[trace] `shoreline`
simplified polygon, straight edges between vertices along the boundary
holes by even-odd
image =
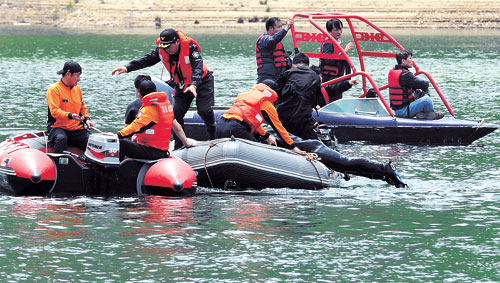
[[[41,25],[31,25],[27,24],[19,25],[14,25],[0,24],[0,35],[80,35],[84,34],[99,35],[158,35],[164,28],[151,28],[145,27],[123,28],[87,27],[83,28],[65,27],[60,27]],[[417,35],[444,35],[448,36],[452,35],[459,36],[500,36],[500,29],[489,29],[479,28],[475,29],[437,28],[430,28],[426,27],[420,28],[411,27],[399,28],[386,28],[380,27],[385,31],[392,35],[406,35],[410,33]],[[181,30],[190,34],[259,34],[263,32],[265,28],[263,24],[248,26],[208,26],[186,27]]]

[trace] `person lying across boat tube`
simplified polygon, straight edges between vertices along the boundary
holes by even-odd
[[[396,57],[397,65],[389,71],[388,78],[390,105],[394,112],[396,117],[425,119],[429,120],[440,119],[444,117],[443,112],[435,112],[433,103],[428,93],[429,82],[425,80],[416,77],[409,69],[414,67],[414,61],[412,56],[412,52],[403,49],[396,53]]]
[[[157,92],[155,83],[150,80],[143,80],[139,85],[139,95],[143,103],[135,119],[127,126],[118,132],[118,137],[120,140],[120,160],[124,160],[125,156],[132,158],[147,159],[153,160],[168,157],[169,153],[171,130],[173,129],[186,148],[193,145],[187,138],[180,124],[174,118],[172,104],[168,101],[166,92]],[[135,141],[124,139],[136,135]]]
[[[90,120],[90,116],[82,97],[82,92],[78,84],[82,72],[82,68],[77,62],[71,61],[66,61],[62,69],[56,73],[62,75],[61,79],[49,87],[46,93],[46,97],[48,106],[48,117],[47,121],[48,127],[48,139],[53,142],[53,153],[62,153],[66,148],[70,143],[85,152],[89,135],[88,130],[84,128],[85,123],[90,128],[94,127],[94,123]]]
[[[269,144],[276,145],[276,138],[268,133],[262,126],[264,120],[274,129],[276,134],[284,141],[282,147],[290,149],[300,154],[307,154],[295,146],[293,141],[279,119],[278,114],[273,104],[277,99],[278,96],[275,90],[277,86],[276,82],[270,79],[266,79],[257,84],[249,91],[238,94],[234,103],[221,117],[216,124],[216,130],[215,134],[216,138],[224,138],[233,137],[256,141],[254,134],[258,135]]]
[[[315,122],[311,114],[313,109],[322,98],[320,91],[320,80],[314,71],[309,70],[309,57],[302,53],[297,53],[293,59],[292,69],[285,72],[280,78],[277,84],[278,89],[282,91],[280,97],[276,103],[279,117],[285,117],[284,127],[288,131],[296,146],[300,149],[307,152],[315,153],[321,158],[321,162],[333,170],[344,173],[367,177],[373,179],[380,179],[399,188],[406,187],[406,185],[403,181],[394,165],[390,162],[384,164],[363,158],[352,158],[345,156],[323,144],[319,139],[314,127]],[[278,145],[284,145],[284,141],[278,138]]]

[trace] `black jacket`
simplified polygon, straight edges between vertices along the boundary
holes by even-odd
[[[409,69],[399,64],[394,67],[395,70],[399,70],[399,69],[403,70],[403,71],[400,76],[399,80],[400,86],[406,88],[410,88],[414,90],[419,89],[424,90],[422,91],[427,91],[429,86],[429,82],[425,80],[421,79],[417,77],[411,72],[410,73]]]
[[[203,61],[201,53],[196,45],[190,42],[189,58],[192,69],[192,84],[198,87],[202,84],[203,69]],[[127,72],[130,72],[152,66],[156,64],[161,61],[159,54],[159,49],[158,47],[147,54],[146,54],[141,58],[133,60],[126,65]],[[170,64],[176,64],[178,61],[178,55],[170,55]],[[180,68],[177,68],[176,71],[180,73]],[[178,77],[182,78],[181,73]]]
[[[294,134],[298,131],[302,131],[305,127],[310,127],[312,131],[313,120],[312,115],[313,108],[323,101],[321,90],[321,82],[319,76],[313,71],[306,67],[301,66],[288,70],[279,76],[278,82],[281,92],[278,90],[279,96],[275,104],[279,117],[285,128],[290,132]]]

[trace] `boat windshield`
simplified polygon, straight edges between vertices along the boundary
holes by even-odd
[[[344,113],[360,115],[367,116],[388,116],[390,115],[380,101],[376,98],[344,98],[333,102],[325,106],[319,110],[320,112],[333,113]]]

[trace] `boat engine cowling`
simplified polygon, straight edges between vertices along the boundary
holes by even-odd
[[[85,154],[86,157],[94,162],[104,165],[120,165],[119,154],[119,140],[117,135],[113,133],[92,133],[89,137]]]

